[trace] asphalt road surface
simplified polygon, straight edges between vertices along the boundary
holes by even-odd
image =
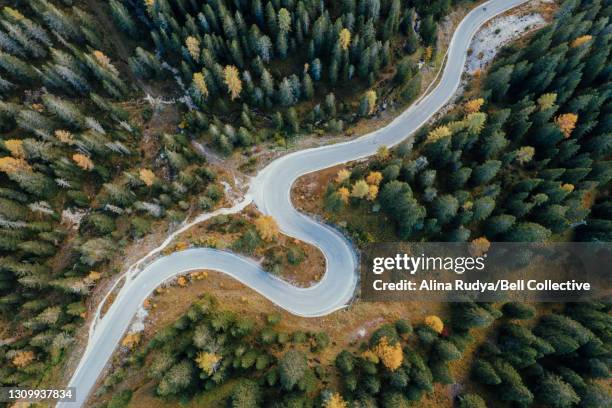
[[[399,143],[411,135],[445,105],[459,87],[467,53],[473,35],[487,20],[529,0],[491,0],[470,12],[462,21],[456,30],[449,46],[446,64],[439,82],[431,92],[410,107],[385,127],[351,141],[299,151],[279,158],[260,171],[251,181],[248,195],[262,212],[274,216],[283,233],[317,246],[326,257],[326,273],[316,285],[308,288],[298,288],[272,276],[251,260],[229,252],[206,248],[191,249],[175,253],[158,259],[147,266],[134,278],[125,283],[114,302],[92,332],[86,349],[69,383],[69,387],[76,387],[77,402],[59,403],[58,407],[76,407],[84,404],[96,381],[140,306],[156,287],[168,279],[191,270],[208,269],[221,271],[233,277],[284,309],[296,315],[307,317],[323,316],[346,306],[354,295],[358,280],[358,259],[352,246],[346,238],[337,231],[298,212],[293,206],[290,199],[291,186],[300,176],[319,170],[372,155],[383,145],[390,147]]]

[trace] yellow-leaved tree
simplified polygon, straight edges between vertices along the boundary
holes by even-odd
[[[374,364],[378,364],[380,361],[379,357],[377,355],[374,351],[370,350],[365,350],[361,355],[362,357],[368,361],[373,363]]]
[[[340,46],[343,50],[347,50],[350,44],[351,40],[351,34],[349,30],[345,28],[340,31],[339,36],[339,42]]]
[[[390,154],[389,149],[386,145],[383,145],[379,146],[376,153],[376,157],[380,160],[385,160],[388,158]]]
[[[350,193],[347,187],[341,187],[337,191],[342,201],[346,204],[349,202]]]
[[[557,98],[557,94],[555,93],[545,93],[538,98],[537,102],[539,107],[541,111],[547,110],[551,108],[555,105]]]
[[[373,350],[385,367],[391,371],[397,370],[401,365],[403,361],[403,351],[400,343],[398,341],[394,344],[389,344],[387,337],[383,336],[379,342]]]
[[[78,153],[77,153],[72,156],[73,161],[77,164],[77,166],[84,170],[88,171],[93,169],[94,168],[94,164],[92,160],[88,157],[82,154]]]
[[[195,360],[199,368],[204,372],[210,376],[214,373],[222,357],[214,353],[204,352],[199,352]]]
[[[3,8],[3,12],[12,19],[18,21],[22,20],[25,18],[23,14],[17,10],[6,6]]]
[[[479,112],[484,103],[484,99],[482,98],[476,98],[470,100],[465,103],[464,108],[465,112],[468,114]]]
[[[444,323],[442,321],[438,316],[434,315],[430,315],[425,318],[425,324],[434,331],[439,334],[443,331],[444,327]]]
[[[224,68],[224,81],[226,85],[231,96],[231,100],[236,99],[240,94],[242,90],[242,83],[239,76],[238,68],[232,65],[229,65]]]
[[[368,114],[373,114],[376,108],[377,96],[376,92],[373,90],[368,90],[365,95],[366,100],[368,105]]]
[[[565,191],[570,193],[574,191],[575,187],[574,185],[569,183],[566,183],[561,185],[561,189]]]
[[[262,238],[267,241],[271,241],[277,238],[280,232],[279,231],[278,225],[275,220],[272,216],[264,216],[262,215],[255,220],[255,224],[257,231]]]
[[[527,163],[532,160],[533,157],[535,153],[535,148],[531,146],[522,146],[517,152],[516,160],[521,164],[523,164]]]
[[[441,126],[434,129],[429,132],[426,141],[427,143],[431,143],[443,138],[451,136],[451,132],[449,128],[445,126]]]
[[[351,175],[351,173],[349,170],[345,169],[340,169],[342,170],[339,170],[336,176],[335,181],[340,184],[349,179]]]
[[[196,62],[199,60],[200,56],[200,43],[198,39],[192,36],[188,36],[185,41],[186,47],[188,51],[191,56]]]
[[[367,197],[367,200],[372,201],[376,199],[379,191],[379,189],[378,185],[372,184],[374,185],[369,185],[369,189]]]
[[[574,113],[567,113],[557,116],[555,119],[555,123],[560,129],[564,133],[565,139],[569,137],[575,128],[578,119],[578,115]]]
[[[201,72],[195,72],[192,79],[195,88],[203,98],[206,98],[209,94],[208,88],[206,83],[205,81],[204,74]]]
[[[353,184],[351,192],[351,196],[358,198],[364,198],[369,192],[369,187],[365,180],[362,179],[357,181]]]
[[[349,406],[347,402],[345,401],[340,393],[333,393],[324,401],[323,406],[325,408],[348,408]]]

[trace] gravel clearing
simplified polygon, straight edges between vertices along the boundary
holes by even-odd
[[[466,71],[471,75],[475,72],[484,70],[488,63],[491,62],[500,48],[527,32],[539,28],[547,23],[540,13],[531,13],[523,15],[506,15],[494,19],[485,27],[476,34],[473,40],[468,54]]]

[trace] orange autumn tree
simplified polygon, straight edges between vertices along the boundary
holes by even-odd
[[[474,256],[480,257],[489,250],[491,243],[486,237],[482,236],[473,240],[470,244],[469,251]]]
[[[92,160],[88,157],[82,154],[78,153],[77,153],[72,156],[73,161],[77,164],[77,166],[84,170],[88,171],[93,169],[94,168],[94,164]]]
[[[13,365],[14,365],[19,368],[21,368],[25,367],[31,363],[34,359],[34,353],[31,351],[21,351],[17,353],[16,353],[12,360]]]
[[[570,136],[572,132],[575,128],[576,123],[578,119],[578,115],[573,113],[567,113],[557,116],[555,119],[555,123],[560,129],[563,133],[566,139]]]
[[[5,148],[10,152],[12,156],[16,158],[23,159],[25,158],[25,152],[23,148],[23,144],[22,140],[16,139],[9,139],[4,142]]]
[[[265,241],[269,241],[273,240],[277,238],[279,234],[279,230],[278,225],[272,216],[261,216],[255,220],[255,226],[259,234]]]
[[[156,3],[156,0],[144,0],[145,5],[147,10],[150,14],[152,14]]]
[[[388,340],[386,336],[383,336],[380,340],[376,347],[372,350],[380,360],[387,369],[394,371],[398,369],[401,365],[403,361],[403,351],[400,343],[398,341],[394,344],[389,344]]]
[[[585,44],[591,40],[593,36],[589,35],[584,35],[579,37],[578,37],[571,42],[570,46],[573,48],[580,47],[580,46]]]
[[[139,173],[139,177],[143,183],[147,186],[152,186],[156,178],[155,174],[150,170],[148,169],[140,169]]]
[[[140,339],[140,333],[128,333],[124,338],[122,342],[123,346],[128,348],[131,349],[139,343]]]
[[[7,156],[0,158],[0,170],[8,175],[21,172],[27,172],[31,171],[31,167],[29,165],[25,160]]]
[[[382,180],[383,176],[381,172],[375,171],[371,171],[366,178],[366,182],[371,185],[375,185],[378,186]]]
[[[96,271],[90,271],[88,275],[85,279],[86,283],[91,284],[95,283],[96,282],[100,279],[102,275],[100,272]]]

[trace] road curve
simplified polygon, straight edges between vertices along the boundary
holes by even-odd
[[[279,158],[260,171],[252,180],[245,201],[252,200],[263,213],[274,216],[282,232],[318,247],[326,257],[326,273],[317,284],[308,288],[295,287],[265,272],[252,260],[229,252],[206,248],[189,249],[157,259],[132,278],[127,280],[112,305],[90,334],[88,344],[68,386],[76,388],[76,402],[61,402],[58,407],[78,407],[84,404],[95,383],[138,309],[155,288],[168,279],[192,270],[205,269],[217,270],[230,275],[289,312],[303,317],[314,317],[328,314],[346,306],[354,295],[358,280],[358,260],[353,247],[344,236],[337,231],[298,212],[291,203],[290,194],[292,185],[300,176],[346,162],[370,156],[382,145],[393,146],[410,136],[448,102],[459,87],[467,53],[473,35],[488,19],[530,0],[490,0],[470,12],[457,27],[449,45],[446,64],[439,82],[432,91],[401,114],[386,126],[374,132],[350,141],[296,152]]]

